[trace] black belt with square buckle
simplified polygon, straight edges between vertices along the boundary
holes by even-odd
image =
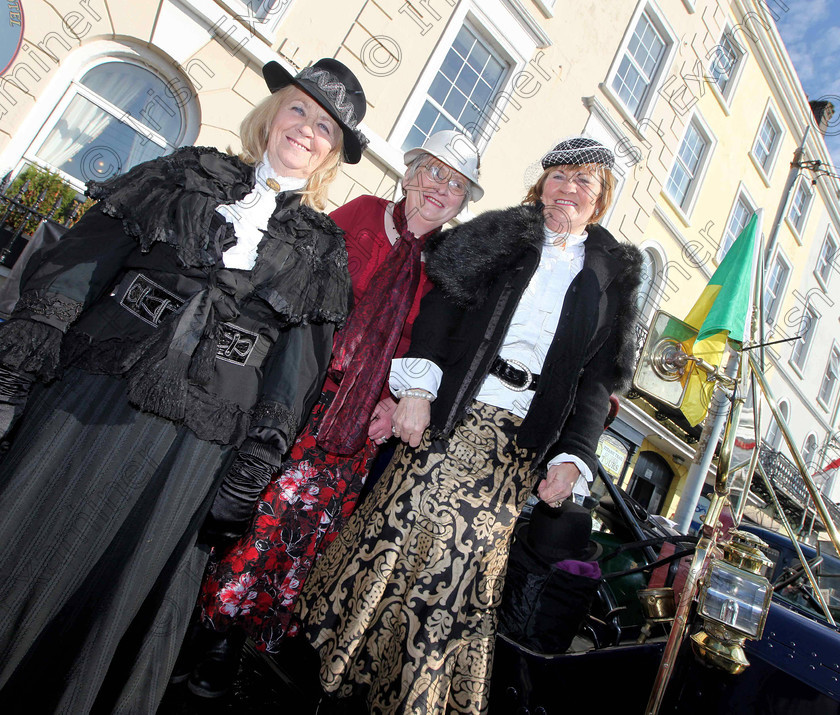
[[[521,392],[527,390],[535,390],[540,375],[532,373],[525,364],[514,360],[506,360],[497,355],[491,367],[490,373],[496,376],[507,387],[512,390]]]

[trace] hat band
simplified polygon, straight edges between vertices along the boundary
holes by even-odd
[[[357,122],[354,108],[347,96],[347,91],[345,86],[335,75],[321,68],[307,67],[302,70],[296,78],[298,81],[303,80],[313,81],[326,96],[343,122],[351,128],[355,128]]]

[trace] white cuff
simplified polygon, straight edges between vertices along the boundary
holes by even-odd
[[[428,391],[435,399],[437,395],[442,376],[442,370],[436,364],[429,360],[420,358],[402,358],[392,360],[389,382],[389,387],[393,394],[405,389],[422,389]]]
[[[573,463],[578,469],[580,473],[578,484],[584,485],[593,481],[593,476],[589,468],[583,460],[576,456],[566,453],[560,453],[549,461],[548,466],[551,466],[563,463]],[[585,496],[589,494],[588,488],[586,488]],[[574,492],[577,493],[584,493],[582,492]]]

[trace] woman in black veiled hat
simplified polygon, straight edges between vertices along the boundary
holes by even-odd
[[[12,319],[0,327],[0,392],[8,410],[19,412],[28,399],[15,441],[0,470],[0,699],[6,712],[156,712],[195,601],[208,551],[195,538],[221,482],[224,487],[207,530],[221,532],[248,512],[318,397],[330,355],[333,333],[349,312],[350,286],[342,231],[323,212],[327,189],[343,160],[358,163],[366,142],[356,127],[365,113],[365,96],[354,74],[339,61],[323,59],[293,76],[272,62],[262,70],[272,94],[250,112],[241,125],[242,153],[237,157],[204,147],[185,147],[87,190],[99,203],[48,253],[25,283]]]
[[[633,353],[634,293],[639,280],[640,254],[633,246],[619,243],[597,223],[609,207],[613,185],[611,150],[588,137],[574,137],[563,141],[541,159],[544,171],[521,206],[487,213],[450,231],[428,257],[427,272],[435,286],[423,300],[408,353],[391,368],[391,390],[401,399],[393,419],[393,431],[404,443],[390,467],[310,575],[299,605],[307,636],[319,653],[321,686],[334,697],[363,697],[370,713],[486,713],[497,610],[501,598],[509,541],[515,520],[540,474],[539,497],[555,505],[584,486],[596,467],[595,449],[609,406],[609,396],[629,374]]]

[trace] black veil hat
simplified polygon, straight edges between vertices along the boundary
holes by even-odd
[[[261,70],[271,94],[292,83],[317,101],[341,127],[344,136],[343,151],[345,161],[351,164],[358,163],[368,143],[367,139],[356,126],[362,121],[366,111],[366,102],[364,92],[358,80],[351,70],[339,61],[331,58],[322,58],[312,65],[303,69],[296,75],[292,75],[276,61],[269,61]]]

